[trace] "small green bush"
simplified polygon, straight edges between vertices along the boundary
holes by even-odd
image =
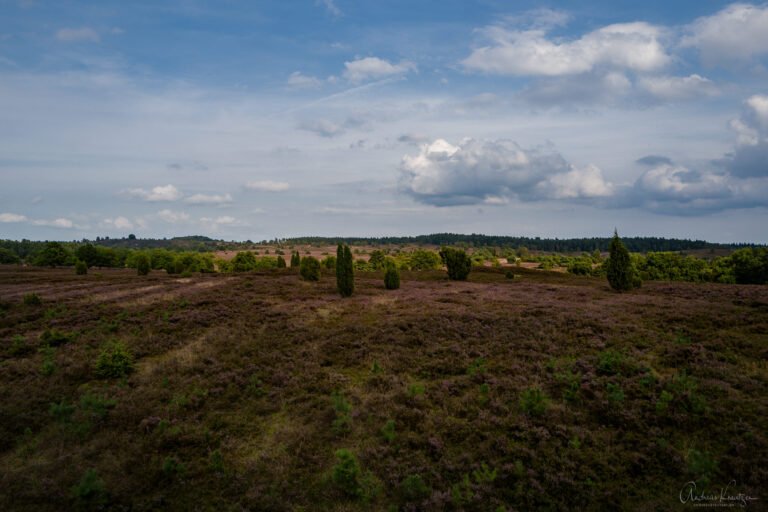
[[[387,442],[392,443],[396,438],[396,434],[395,421],[390,418],[381,429],[382,436],[384,437]]]
[[[277,268],[286,268],[286,262],[284,258],[280,255],[278,255],[276,260],[277,262]]]
[[[400,274],[395,264],[387,262],[384,280],[385,288],[389,290],[394,290],[400,288]]]
[[[86,263],[82,260],[78,260],[75,265],[75,271],[76,275],[86,275],[88,271],[88,267]]]
[[[23,336],[16,334],[12,339],[12,343],[9,351],[11,356],[21,356],[26,354],[32,351],[32,347],[28,346],[25,339]]]
[[[443,247],[440,251],[440,257],[443,263],[446,265],[449,279],[454,280],[466,280],[470,272],[472,262],[470,257],[462,250],[447,247]]]
[[[136,261],[137,275],[144,276],[149,274],[151,267],[150,263],[150,259],[144,254],[137,255],[135,261]]]
[[[108,499],[104,483],[98,476],[96,470],[91,468],[86,471],[78,484],[71,489],[71,494],[79,508],[97,510],[103,508]]]
[[[41,373],[45,376],[49,376],[53,374],[55,370],[55,353],[53,348],[47,345],[38,350],[43,355],[43,360],[41,366]]]
[[[105,344],[99,355],[96,363],[95,372],[98,377],[103,378],[117,378],[122,377],[130,373],[133,369],[133,359],[132,355],[126,346],[122,342],[117,341]]]
[[[319,261],[315,258],[311,256],[307,256],[301,259],[300,268],[300,274],[302,278],[307,281],[319,281],[320,277],[320,265]]]
[[[63,400],[58,403],[51,403],[49,407],[49,414],[53,417],[55,421],[61,423],[65,423],[70,420],[72,415],[75,411],[75,406],[68,404]]]
[[[532,387],[523,391],[520,398],[520,409],[526,414],[530,416],[539,416],[543,415],[549,405],[549,401],[547,397],[541,389],[537,387]]]
[[[672,401],[674,397],[669,391],[663,390],[659,398],[656,403],[655,408],[657,413],[660,414],[664,413],[669,407],[669,405]]]
[[[431,495],[431,490],[423,480],[421,476],[417,474],[406,476],[406,478],[400,483],[400,491],[404,501],[413,503],[422,501]]]
[[[42,304],[42,300],[38,294],[34,293],[27,294],[23,296],[23,305],[34,306],[38,306]]]
[[[60,346],[70,342],[75,339],[76,335],[75,333],[66,333],[54,328],[47,329],[41,334],[40,339],[43,344],[53,347]]]
[[[161,468],[163,473],[166,477],[171,478],[178,476],[181,477],[186,473],[186,466],[175,457],[166,457],[164,460]]]
[[[363,491],[361,483],[361,470],[358,462],[354,454],[349,449],[340,449],[335,452],[337,462],[332,471],[332,481],[343,493],[352,498],[361,498]]]
[[[351,429],[351,413],[352,409],[351,405],[341,393],[333,393],[332,398],[333,406],[336,416],[333,422],[332,427],[335,434],[340,435],[348,433]]]

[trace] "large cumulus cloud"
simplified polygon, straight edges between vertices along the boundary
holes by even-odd
[[[421,145],[417,154],[404,156],[401,163],[400,188],[418,201],[439,206],[449,206],[467,204],[500,204],[512,198],[526,200],[549,199],[580,199],[605,197],[611,194],[612,186],[604,180],[600,169],[594,166],[578,168],[568,163],[559,153],[549,146],[525,149],[511,140],[477,140],[467,138],[454,145],[442,139]]]

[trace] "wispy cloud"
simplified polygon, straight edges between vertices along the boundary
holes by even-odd
[[[64,42],[100,42],[100,36],[96,30],[88,27],[82,27],[80,28],[63,28],[56,31],[55,36],[57,40]]]
[[[182,193],[173,185],[169,184],[164,186],[157,186],[149,190],[138,188],[129,189],[123,192],[125,195],[151,202],[174,201],[178,200],[182,197]]]
[[[252,181],[245,184],[245,188],[256,191],[269,192],[280,192],[288,190],[290,187],[289,183],[285,182],[281,182],[266,180],[262,181]]]

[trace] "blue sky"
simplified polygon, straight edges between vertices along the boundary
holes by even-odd
[[[615,226],[622,234],[768,243],[768,5],[719,2],[503,2],[499,1],[385,2],[332,0],[275,2],[1,0],[0,19],[0,238],[65,239],[113,236],[167,237],[193,233],[238,240],[307,235],[403,235],[445,231],[554,237],[609,236]]]

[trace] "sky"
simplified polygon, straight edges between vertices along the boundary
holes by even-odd
[[[299,236],[393,236],[448,232],[569,238],[613,235],[678,237],[723,242],[768,243],[768,5],[711,1],[583,1],[575,2],[299,0],[284,1],[0,0],[0,239],[67,240],[102,237],[170,237],[196,234],[229,240],[258,240]]]

